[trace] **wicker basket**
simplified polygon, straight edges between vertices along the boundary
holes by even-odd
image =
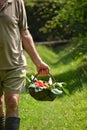
[[[50,89],[38,86],[35,85],[35,78],[39,75],[37,74],[36,74],[28,87],[29,94],[35,99],[41,101],[52,101],[56,98],[58,94],[57,94]],[[50,74],[49,75],[51,78],[54,83],[55,81],[54,77]]]

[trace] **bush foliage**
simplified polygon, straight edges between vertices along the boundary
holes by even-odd
[[[69,39],[74,36],[85,35],[87,31],[87,11],[86,7],[87,5],[87,1],[83,0],[53,0],[42,0],[44,1],[39,0],[35,0],[31,1],[25,0],[26,9],[28,18],[28,22],[30,30],[33,36],[36,41],[52,40],[65,39]]]

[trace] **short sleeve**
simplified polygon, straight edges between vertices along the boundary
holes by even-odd
[[[20,7],[19,12],[19,26],[20,30],[23,30],[28,29],[27,17],[25,8],[24,1],[23,0],[19,0],[20,1],[20,5],[19,9]]]

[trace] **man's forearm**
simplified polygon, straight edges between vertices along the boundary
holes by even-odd
[[[35,47],[32,36],[31,35],[28,31],[23,31],[22,33],[23,47],[25,50],[27,52],[34,63],[35,65],[39,66],[39,65],[41,62],[42,61]]]

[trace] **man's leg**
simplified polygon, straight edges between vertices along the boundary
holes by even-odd
[[[20,118],[18,118],[18,108],[19,94],[16,94],[6,93],[5,96],[6,111],[6,119],[5,130],[19,130],[20,120]]]
[[[20,118],[18,116],[18,106],[19,98],[19,94],[24,86],[25,84],[26,71],[25,67],[22,68],[14,69],[6,71],[5,76],[4,83],[3,83],[5,95],[4,97],[5,97],[6,113],[5,129],[6,130],[19,130],[20,120]]]
[[[4,127],[5,124],[4,115],[4,96],[2,94],[0,97],[0,130],[4,130],[5,125]]]

